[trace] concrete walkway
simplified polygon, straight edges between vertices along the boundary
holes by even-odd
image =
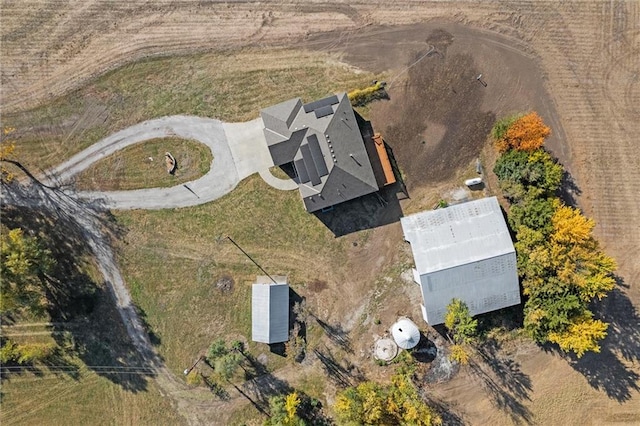
[[[223,125],[236,165],[240,179],[241,180],[256,172],[258,172],[264,181],[271,186],[281,190],[294,190],[298,188],[297,183],[290,179],[281,179],[274,176],[270,173],[269,168],[274,166],[273,162],[265,141],[263,131],[263,124],[262,119],[258,119],[244,123],[224,123]]]
[[[176,136],[201,142],[211,149],[213,156],[213,161],[207,174],[196,180],[169,188],[155,188],[125,191],[103,191],[79,192],[80,197],[93,200],[102,200],[106,208],[119,209],[156,209],[192,206],[212,201],[230,192],[243,179],[256,172],[270,185],[282,190],[298,189],[295,181],[276,178],[268,171],[273,165],[262,131],[263,125],[261,118],[245,123],[224,123],[217,120],[188,116],[170,116],[144,122],[130,127],[105,138],[48,172],[47,184],[53,184],[53,180],[65,182],[100,159],[104,158],[123,148],[149,139]]]

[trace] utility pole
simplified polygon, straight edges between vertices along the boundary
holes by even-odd
[[[199,362],[205,359],[205,357],[204,356],[200,356],[194,363],[190,368],[185,369],[183,373],[186,376],[194,369]]]
[[[235,242],[231,237],[227,235],[226,238],[233,244],[250,260],[269,278],[273,281],[274,284],[278,284],[273,277],[266,272],[252,257]]]

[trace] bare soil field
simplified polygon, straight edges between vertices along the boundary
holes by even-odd
[[[449,383],[426,386],[429,393],[448,404],[465,424],[587,424],[640,423],[640,261],[640,197],[640,157],[636,144],[640,126],[640,4],[635,1],[544,2],[514,1],[477,2],[357,1],[328,3],[170,2],[70,2],[4,0],[2,4],[1,111],[7,114],[45,103],[120,65],[149,57],[217,49],[232,54],[246,47],[291,46],[330,52],[349,64],[371,72],[389,71],[391,101],[372,108],[373,127],[384,132],[406,177],[412,199],[401,204],[404,212],[431,206],[420,204],[421,195],[436,191],[480,154],[485,142],[479,135],[487,132],[493,118],[515,111],[537,110],[554,131],[548,146],[569,170],[576,184],[571,193],[578,205],[597,221],[596,233],[605,248],[619,263],[620,286],[598,309],[611,326],[601,354],[589,354],[579,360],[559,356],[550,348],[505,345],[495,359],[512,361],[492,364],[490,375],[470,367]],[[360,245],[351,247],[346,264],[351,270],[362,270],[361,284],[407,256],[405,252],[392,256],[401,244],[399,224],[394,223],[346,240]],[[331,320],[355,323],[364,299],[371,296],[361,289],[357,296],[323,307]],[[398,305],[384,309],[384,322],[398,313]],[[331,287],[317,292],[317,299],[340,289]],[[482,72],[486,87],[475,79]]]

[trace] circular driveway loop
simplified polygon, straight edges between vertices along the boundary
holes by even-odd
[[[196,140],[208,146],[213,153],[213,160],[208,173],[196,180],[169,188],[154,188],[125,191],[102,191],[80,192],[79,197],[95,200],[103,200],[105,207],[115,209],[160,209],[192,206],[212,201],[230,192],[237,185],[239,181],[252,174],[258,172],[268,184],[282,190],[298,189],[294,181],[275,178],[268,170],[273,164],[262,132],[263,124],[261,118],[245,123],[224,123],[218,120],[188,116],[170,116],[144,122],[127,128],[101,140],[50,171],[48,175],[61,182],[66,181],[92,164],[128,146],[151,139],[173,136]]]

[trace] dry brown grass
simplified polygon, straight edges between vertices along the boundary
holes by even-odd
[[[298,96],[312,100],[336,91],[345,91],[368,83],[377,76],[370,73],[358,72],[334,60],[330,55],[283,49],[279,50],[248,51],[230,55],[214,53],[153,59],[131,64],[102,76],[98,80],[47,105],[29,111],[3,115],[3,125],[15,127],[16,155],[25,165],[35,170],[48,169],[110,134],[148,119],[177,114],[204,116],[231,122],[247,121],[257,117],[261,108]]]
[[[43,424],[54,425],[77,424],[106,425],[119,424],[149,424],[180,425],[185,423],[173,411],[168,400],[161,395],[152,383],[145,392],[131,392],[95,373],[82,368],[77,379],[63,374],[44,373],[43,375],[28,373],[3,381],[2,404],[0,411],[0,422],[4,425],[26,425]]]
[[[76,177],[76,184],[79,189],[88,190],[130,190],[157,187],[168,187],[197,179],[209,171],[212,160],[212,154],[208,147],[198,142],[174,138],[166,138],[152,139],[123,149],[95,163]],[[171,152],[177,163],[177,169],[174,174],[167,173],[164,156],[166,152]]]
[[[231,193],[215,202],[195,207],[174,210],[118,212],[115,217],[128,228],[128,234],[119,249],[120,263],[135,302],[141,309],[158,339],[158,349],[170,368],[178,374],[218,337],[251,339],[251,284],[261,272],[237,249],[223,237],[229,235],[271,274],[288,275],[293,288],[303,292],[306,285],[321,276],[326,265],[339,265],[344,257],[346,242],[335,238],[323,224],[305,211],[296,192],[282,192],[269,187],[256,175],[245,180]],[[222,291],[215,284],[222,275],[233,276],[235,283],[232,292]],[[268,368],[277,368],[285,361],[269,353]],[[249,350],[265,351],[265,347],[250,343]],[[309,262],[309,253],[314,253],[313,262]]]

